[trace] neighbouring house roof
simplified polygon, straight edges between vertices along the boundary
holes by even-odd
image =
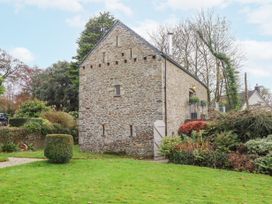
[[[112,27],[106,32],[96,44],[93,49],[91,49],[83,59],[79,66],[81,66],[89,55],[93,53],[101,42],[105,40],[107,36],[111,33],[116,26],[119,25],[123,27],[129,31],[135,36],[148,46],[150,48],[158,54],[160,55],[179,68],[192,77],[196,80],[206,88],[207,88],[207,85],[204,83],[196,76],[191,73],[183,67],[177,62],[168,55],[165,53],[161,51],[154,46],[138,34],[133,30],[127,26],[119,20],[116,20]]]

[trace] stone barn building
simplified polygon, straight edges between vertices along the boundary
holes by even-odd
[[[189,96],[196,96],[203,101],[207,101],[207,88],[201,81],[182,67],[167,55],[157,49],[121,22],[117,21],[112,27],[89,53],[85,58],[80,66],[79,107],[79,140],[80,148],[85,151],[127,153],[125,154],[143,157],[150,157],[154,156],[154,132],[153,128],[155,121],[165,121],[165,131],[164,135],[176,135],[180,124],[187,119],[204,117],[207,112],[207,108],[203,107],[196,107],[192,108],[189,104]]]

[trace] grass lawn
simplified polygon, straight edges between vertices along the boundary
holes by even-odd
[[[95,154],[81,153],[75,147],[75,158],[68,164],[57,165],[41,161],[29,164],[19,166],[0,169],[0,204],[20,204],[31,203],[82,204],[126,203],[130,204],[137,203],[172,204],[179,203],[204,203],[253,204],[251,203],[270,204],[272,200],[272,177],[268,176],[205,168],[198,167],[156,163],[151,161],[142,161],[110,155],[99,155]],[[42,151],[28,153],[17,153],[9,154],[10,156],[29,157],[43,157]]]
[[[3,162],[8,161],[8,157],[5,155],[1,155],[0,153],[0,162]]]

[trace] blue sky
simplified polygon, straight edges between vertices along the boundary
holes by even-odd
[[[76,42],[88,19],[96,15],[101,11],[110,11],[111,13],[137,32],[147,38],[149,33],[153,31],[161,24],[174,24],[188,17],[193,16],[199,9],[213,9],[217,13],[228,18],[231,24],[233,33],[246,58],[240,72],[248,72],[249,78],[249,84],[251,88],[257,83],[272,88],[272,0],[165,0],[88,0],[0,0],[0,16],[1,20],[0,39],[0,48],[5,50],[30,65],[35,65],[44,68],[59,60],[70,60],[75,54],[77,47]]]

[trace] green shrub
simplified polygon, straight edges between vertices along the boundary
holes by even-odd
[[[247,148],[248,153],[252,154],[256,154],[260,156],[262,156],[266,155],[271,152],[272,152],[272,135],[270,135],[266,138],[261,138],[253,140],[250,140],[245,144]]]
[[[73,138],[71,135],[63,134],[48,134],[46,137],[44,153],[45,157],[47,157],[51,163],[65,163],[69,162],[73,155]]]
[[[268,175],[272,176],[272,153],[269,154],[263,157],[258,158],[255,160],[255,164],[257,169],[257,172],[265,174],[270,174]]]
[[[234,150],[239,143],[238,137],[237,134],[236,134],[231,131],[225,131],[217,133],[215,139],[214,138],[214,143],[216,147],[216,149],[227,152],[231,150]]]
[[[57,123],[61,125],[66,128],[73,128],[77,125],[76,124],[74,117],[68,113],[60,111],[47,111],[49,112],[45,112],[40,116],[43,118],[48,120],[52,123]]]
[[[8,143],[10,142],[18,144],[19,143],[24,140],[24,139],[27,135],[27,131],[23,128],[13,127],[0,127],[0,143],[5,144],[3,143]]]
[[[25,118],[10,118],[9,121],[9,125],[12,127],[20,127],[24,125],[27,121],[29,119]]]
[[[272,133],[272,113],[269,111],[267,111],[259,109],[249,109],[251,110],[240,111],[228,113],[224,119],[218,121],[216,126],[216,131],[218,132],[226,130],[226,131],[230,130],[237,134],[241,142],[245,142],[251,139],[253,139],[261,137],[265,137],[270,134]]]
[[[168,136],[164,137],[162,141],[160,146],[160,150],[161,154],[167,157],[171,154],[177,144],[181,143],[181,138],[178,136]]]
[[[43,111],[44,112],[49,111],[50,109],[46,104],[45,102],[36,99],[34,100],[26,101],[26,102],[22,104],[18,110],[16,112],[15,116],[18,117],[32,118],[39,117]]]
[[[4,143],[1,147],[1,148],[3,152],[14,152],[18,151],[18,147],[15,143],[11,142],[6,142],[8,143]]]
[[[52,133],[54,131],[54,127],[52,123],[49,121],[45,119],[39,118],[30,118],[27,123],[25,123],[23,127],[30,133],[39,133],[43,135],[46,135]]]
[[[228,156],[225,152],[209,150],[209,151],[201,149],[196,149],[192,151],[173,151],[169,156],[169,160],[174,163],[178,164],[193,165],[209,167],[216,168],[228,168],[229,164],[228,163]]]

